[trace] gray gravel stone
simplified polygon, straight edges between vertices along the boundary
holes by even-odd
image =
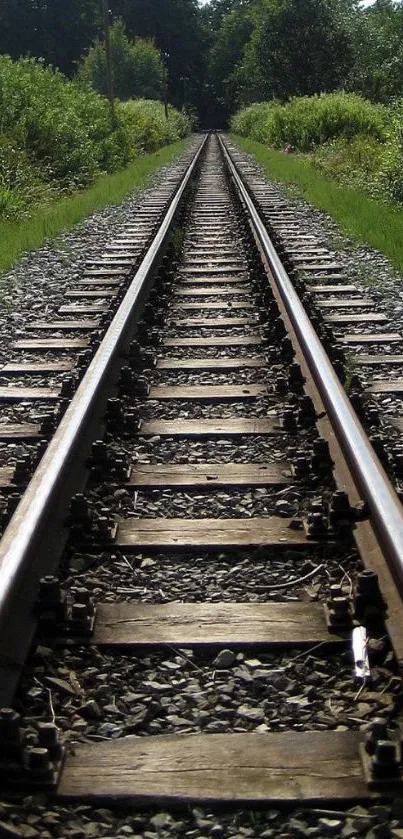
[[[226,669],[230,667],[234,663],[236,656],[234,652],[228,649],[224,649],[217,655],[213,662],[213,666],[220,668]]]

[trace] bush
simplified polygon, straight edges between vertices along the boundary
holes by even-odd
[[[379,176],[379,181],[381,186],[385,191],[388,197],[395,201],[403,202],[403,99],[395,101],[390,110],[390,120],[387,138],[384,148]]]
[[[273,117],[274,113],[279,106],[278,102],[263,102],[253,104],[238,111],[231,119],[231,129],[237,133],[268,145],[273,145],[272,141],[273,133]]]
[[[118,115],[124,126],[129,138],[131,153],[133,157],[146,151],[153,151],[166,144],[174,142],[186,136],[191,130],[190,118],[186,113],[178,111],[171,106],[168,107],[168,119],[166,119],[164,104],[153,100],[133,100],[118,104]]]
[[[19,148],[23,148],[38,167],[45,180],[57,181],[61,186],[69,189],[91,183],[98,172],[105,170],[109,171],[125,164],[129,158],[128,146],[119,128],[112,129],[109,108],[106,100],[92,91],[80,89],[78,85],[65,79],[62,74],[33,59],[20,59],[14,63],[8,56],[0,56],[0,131],[12,138]]]
[[[359,135],[348,140],[342,138],[330,141],[317,147],[312,157],[312,162],[325,176],[336,180],[341,184],[368,192],[373,196],[379,196],[379,175],[382,165],[384,150],[384,145],[378,142],[375,138],[364,135]]]
[[[24,215],[31,204],[49,200],[53,195],[71,191],[90,185],[100,173],[109,173],[119,170],[140,153],[153,150],[184,137],[191,129],[191,120],[189,116],[170,107],[167,121],[163,103],[150,100],[131,101],[126,103],[116,102],[115,115],[111,116],[110,105],[106,98],[81,83],[68,81],[62,74],[34,59],[20,59],[14,63],[8,56],[0,56],[0,217],[18,218]]]
[[[331,93],[305,97],[294,98],[283,105],[272,103],[264,103],[253,105],[241,111],[233,117],[231,126],[233,130],[276,148],[281,148],[288,144],[300,151],[310,151],[317,146],[336,138],[350,139],[357,135],[367,135],[381,141],[385,139],[387,112],[381,105],[375,105],[355,94]]]
[[[41,180],[38,172],[30,162],[27,153],[23,150],[16,148],[14,143],[4,135],[0,135],[0,216],[9,219],[19,219],[28,214],[29,207],[38,202],[50,199],[53,195],[53,190]]]

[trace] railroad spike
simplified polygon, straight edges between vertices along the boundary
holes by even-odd
[[[318,539],[328,536],[328,532],[327,521],[325,515],[319,512],[309,512],[306,518],[305,527],[307,534],[311,538]]]
[[[60,391],[60,395],[63,399],[71,397],[75,391],[77,387],[77,380],[75,376],[69,375],[63,379]]]
[[[43,456],[48,446],[48,439],[42,439],[36,444],[35,451],[32,457],[32,462],[33,468],[36,468]]]
[[[44,436],[48,440],[50,439],[54,432],[58,419],[58,412],[56,408],[53,412],[45,414],[41,419],[40,428],[40,434]]]
[[[47,749],[51,760],[54,763],[59,761],[63,758],[64,750],[59,739],[59,731],[57,727],[53,722],[39,721],[37,725],[38,741],[39,746]]]
[[[56,779],[53,764],[50,759],[50,754],[48,749],[40,746],[33,746],[25,749],[25,760],[29,778],[37,784],[48,786],[54,784]]]
[[[298,414],[297,414],[299,425],[306,427],[312,426],[316,420],[316,413],[313,402],[310,396],[305,394],[299,398],[298,403]]]
[[[140,342],[140,343],[149,345],[158,346],[161,342],[162,339],[160,330],[154,327],[150,326],[144,322],[139,322],[136,329],[136,334]]]
[[[138,411],[134,409],[129,409],[123,410],[120,399],[109,399],[107,405],[107,410],[105,416],[106,425],[108,433],[112,435],[117,434],[124,437],[130,437],[138,433],[140,427],[140,423]]]
[[[360,752],[366,781],[369,788],[390,793],[393,788],[394,791],[403,789],[402,762],[402,748],[400,732],[397,728],[390,729],[383,718],[375,718],[367,729],[365,743],[361,745]]]
[[[364,404],[361,392],[351,391],[349,394],[350,401],[353,408],[360,417],[363,412]]]
[[[396,777],[400,774],[399,769],[399,763],[397,747],[398,744],[389,740],[378,740],[375,747],[375,753],[372,759],[372,772],[375,779],[391,778]]]
[[[378,427],[380,424],[380,416],[379,411],[376,405],[372,404],[366,404],[366,417],[368,425]]]
[[[276,378],[275,387],[276,385],[276,391],[280,394],[284,395],[288,393],[288,383],[287,378],[283,375],[278,375]]]
[[[88,348],[80,351],[77,355],[77,365],[76,365],[80,372],[84,372],[87,368],[93,356],[92,350]]]
[[[388,454],[385,447],[385,442],[383,438],[380,434],[376,433],[377,434],[371,434],[369,437],[371,444],[380,460],[384,463],[388,463]]]
[[[282,339],[287,336],[287,331],[284,322],[283,318],[279,314],[274,320],[272,324],[271,334],[273,339],[277,340]]]
[[[340,586],[336,584],[330,587],[326,604],[324,605],[325,617],[329,633],[334,633],[351,631],[353,627],[353,614],[351,598],[344,594]]]
[[[106,421],[109,425],[116,422],[117,425],[122,418],[122,404],[120,399],[116,397],[108,399],[107,404]]]
[[[143,316],[142,321],[149,327],[155,327],[162,328],[165,318],[165,316],[160,309],[156,307],[151,303],[147,303],[144,308],[143,312]]]
[[[145,367],[150,368],[154,367],[156,363],[154,353],[151,351],[141,347],[138,341],[132,341],[129,348],[128,357],[129,358],[131,367],[137,370],[143,370]]]
[[[292,464],[292,468],[294,475],[298,478],[304,478],[310,475],[311,471],[310,458],[310,454],[302,450],[295,453],[295,458]]]
[[[318,437],[313,442],[313,450],[311,460],[311,466],[313,471],[321,475],[327,475],[331,473],[333,465],[333,461],[330,455],[329,444],[324,438]]]
[[[300,365],[296,362],[293,362],[290,366],[289,372],[288,383],[289,389],[293,392],[300,395],[303,391],[303,386],[305,382],[305,379],[302,373]]]
[[[78,493],[73,496],[70,505],[70,511],[68,519],[68,524],[79,523],[86,527],[91,527],[91,519],[88,502],[84,494],[82,493]]]
[[[344,490],[337,490],[332,493],[329,503],[329,510],[328,514],[329,518],[329,522],[331,526],[336,526],[340,520],[345,519],[354,520],[355,516],[354,509],[351,507],[348,495]]]
[[[26,484],[29,480],[32,472],[32,468],[31,459],[29,455],[23,455],[17,460],[15,464],[14,471],[12,479],[12,483],[17,484]]]
[[[6,501],[6,508],[2,514],[2,522],[4,526],[8,524],[14,513],[21,499],[21,494],[15,492],[8,495]]]
[[[130,367],[126,366],[121,368],[121,373],[119,383],[119,390],[121,395],[131,395],[135,397],[147,397],[150,391],[149,378],[151,371],[145,368],[141,374],[134,373]]]
[[[95,616],[95,610],[94,603],[89,590],[84,587],[80,587],[71,590],[71,598],[70,607],[68,613],[68,630],[75,635],[91,635],[93,631]]]
[[[40,579],[39,584],[38,596],[35,607],[35,612],[38,617],[39,628],[41,632],[47,633],[53,633],[57,627],[64,626],[67,615],[67,605],[65,592],[61,590],[59,579],[53,575],[46,575]]]
[[[59,398],[58,403],[56,410],[56,425],[58,425],[63,417],[66,411],[69,406],[71,399],[66,397],[67,398]]]
[[[286,361],[293,359],[295,354],[293,346],[291,340],[287,335],[281,340],[280,349],[280,354],[282,359]]]
[[[386,609],[386,605],[380,591],[378,579],[378,575],[372,570],[366,569],[358,574],[357,576],[354,594],[354,612],[357,619],[366,626],[378,625],[383,619]]]
[[[345,383],[346,375],[345,366],[343,362],[336,358],[337,359],[332,359],[332,361],[333,367],[339,379],[340,379],[341,383]]]
[[[282,411],[281,416],[281,423],[284,430],[291,432],[296,431],[298,427],[296,421],[295,414],[292,408],[287,408]]]
[[[110,465],[110,458],[108,446],[106,444],[103,440],[95,440],[92,445],[91,450],[91,455],[89,460],[89,464],[91,468],[95,469],[104,470],[105,469],[109,471]]]

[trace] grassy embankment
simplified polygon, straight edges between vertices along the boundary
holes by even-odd
[[[358,190],[342,186],[320,174],[317,169],[304,157],[270,149],[263,144],[234,134],[233,139],[247,152],[251,154],[263,167],[271,179],[295,185],[296,193],[309,203],[330,215],[347,235],[357,241],[378,249],[388,257],[396,268],[403,272],[403,208],[385,200],[376,200]]]
[[[137,158],[125,168],[117,172],[100,176],[91,186],[86,189],[35,208],[31,211],[31,217],[15,221],[0,219],[0,271],[7,270],[23,252],[36,249],[42,246],[46,240],[51,239],[72,228],[92,213],[101,210],[106,206],[118,204],[129,195],[147,186],[153,174],[158,167],[168,164],[188,146],[189,140],[183,139],[151,153],[145,154]]]

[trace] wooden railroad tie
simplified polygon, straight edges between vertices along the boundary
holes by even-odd
[[[175,548],[180,549],[194,547],[205,549],[232,548],[244,548],[264,546],[272,546],[278,549],[299,548],[306,549],[315,544],[313,540],[307,538],[302,521],[288,519],[273,516],[267,517],[220,519],[154,518],[146,519],[136,518],[120,519],[118,523],[115,544],[119,547],[136,550],[140,547],[159,549]]]
[[[162,341],[162,346],[176,347],[187,346],[207,347],[210,346],[243,346],[262,345],[264,340],[259,336],[235,336],[229,333],[227,337],[221,336],[186,337],[164,338]]]
[[[234,400],[247,400],[253,398],[263,397],[267,395],[267,389],[265,385],[261,384],[247,384],[239,386],[231,385],[217,385],[183,386],[163,385],[151,386],[149,394],[149,400],[172,400],[176,399],[185,400],[208,401],[215,400],[219,401]]]
[[[242,357],[238,358],[232,357],[194,358],[183,358],[179,357],[175,358],[168,357],[158,359],[156,365],[156,369],[163,370],[218,370],[223,370],[228,369],[233,370],[247,368],[261,368],[266,366],[266,358],[261,357]]]
[[[363,733],[353,731],[321,731],[299,732],[290,731],[278,733],[240,733],[195,735],[159,735],[147,737],[130,736],[93,744],[75,744],[73,753],[67,757],[57,790],[57,797],[91,802],[124,800],[139,806],[150,804],[164,806],[195,803],[283,803],[300,805],[302,801],[337,803],[370,799],[372,795],[364,779],[360,754]]]
[[[273,435],[281,433],[280,418],[247,418],[239,417],[231,419],[200,419],[146,420],[141,422],[139,432],[140,436],[156,436],[154,435],[184,437],[223,436],[260,435]]]
[[[181,464],[136,464],[130,476],[129,485],[147,487],[165,487],[172,486],[192,488],[190,487],[198,487],[253,486],[285,485],[291,482],[290,466],[286,462],[269,464],[251,463],[225,463],[205,464],[201,463]]]

